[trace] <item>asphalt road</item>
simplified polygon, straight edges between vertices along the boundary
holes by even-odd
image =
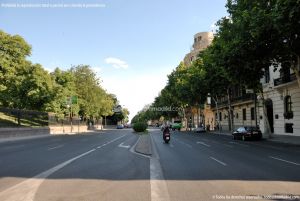
[[[133,148],[139,138],[130,130],[124,129],[122,130],[111,130],[89,134],[66,136],[56,136],[44,138],[1,143],[0,148],[0,200],[50,200],[135,200],[199,200],[293,200],[300,195],[300,147],[282,146],[268,142],[252,142],[234,141],[228,136],[205,134],[189,134],[181,132],[172,133],[170,144],[163,143],[161,132],[157,130],[149,130],[152,142],[152,157],[145,156],[135,153]]]

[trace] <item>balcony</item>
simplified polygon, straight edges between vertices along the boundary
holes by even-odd
[[[231,100],[231,105],[238,103],[242,103],[242,102],[254,100],[253,94],[242,94],[244,95],[232,97]],[[228,102],[227,98],[223,97],[225,98],[221,99],[219,103],[218,103],[220,107],[225,106],[229,105],[228,104]]]
[[[291,82],[295,80],[297,80],[296,76],[293,72],[293,74],[287,75],[284,76],[276,79],[274,79],[274,84],[275,88],[277,86]]]

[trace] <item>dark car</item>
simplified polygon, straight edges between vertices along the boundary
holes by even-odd
[[[194,132],[199,133],[205,133],[206,131],[204,127],[202,126],[196,128],[195,127]]]
[[[117,124],[117,129],[123,129],[124,127],[124,125],[123,124],[119,124],[118,126]]]
[[[262,137],[262,133],[259,128],[255,127],[247,126],[243,127],[240,127],[235,131],[232,133],[233,137],[234,140],[239,139],[243,140],[244,141],[248,139],[255,139],[260,140]]]

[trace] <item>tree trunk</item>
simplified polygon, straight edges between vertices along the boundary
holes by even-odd
[[[260,94],[262,98],[263,109],[264,121],[266,125],[266,133],[268,136],[268,138],[271,138],[272,137],[271,128],[268,117],[266,109],[265,99],[262,91],[261,90]]]
[[[197,108],[197,127],[201,126],[200,125],[200,116],[199,118],[200,114],[200,111],[199,113],[200,108],[201,107]]]
[[[291,65],[291,68],[293,72],[294,72],[297,79],[298,85],[300,89],[300,75],[299,71],[300,67],[300,58],[297,54],[297,61],[296,65]]]
[[[22,126],[21,125],[21,113],[19,108],[17,114],[17,119],[18,127]]]
[[[228,87],[227,92],[228,104],[228,108],[229,112],[228,110],[229,125],[229,130],[232,131],[233,131],[233,127],[232,116],[232,112],[231,103],[230,94],[229,90],[230,90]]]
[[[188,121],[186,117],[186,108],[182,107],[183,113],[183,118],[185,125],[185,129],[187,132],[188,126]]]

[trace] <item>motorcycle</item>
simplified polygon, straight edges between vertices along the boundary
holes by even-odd
[[[169,143],[170,139],[170,132],[164,132],[163,134],[163,138],[165,142],[165,143]]]

